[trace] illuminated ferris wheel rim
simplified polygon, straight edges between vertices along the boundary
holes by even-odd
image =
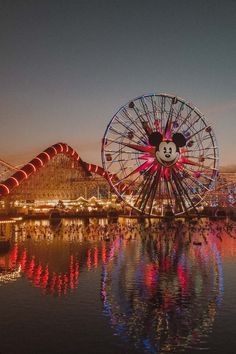
[[[108,130],[109,126],[112,122],[112,121],[119,112],[125,107],[129,105],[129,103],[140,99],[143,98],[154,97],[165,97],[175,99],[175,98],[182,103],[183,103],[194,111],[201,116],[205,118],[205,117],[198,108],[191,103],[191,102],[186,100],[181,97],[174,94],[162,93],[157,93],[159,94],[153,93],[147,93],[149,94],[144,94],[136,97],[130,100],[120,107],[113,116],[107,127],[104,135],[105,135],[107,130]]]
[[[190,102],[185,100],[182,98],[173,94],[161,93],[160,94],[150,93],[135,97],[134,99],[130,100],[124,105],[119,108],[113,116],[108,125],[105,131],[102,143],[102,161],[104,169],[109,173],[113,173],[113,175],[119,177],[117,173],[110,170],[106,157],[106,144],[109,139],[108,135],[111,131],[115,120],[119,121],[118,118],[119,114],[124,110],[135,109],[135,102],[139,103],[149,99],[167,99],[171,100],[171,109],[177,103],[181,105],[177,114],[174,118],[175,122],[181,118],[180,123],[180,127],[185,126],[190,130],[195,138],[195,142],[198,146],[199,152],[208,149],[212,149],[213,153],[212,160],[214,160],[213,167],[209,167],[212,171],[211,182],[204,192],[203,196],[198,197],[198,201],[192,202],[188,196],[190,204],[186,209],[184,205],[182,212],[175,212],[175,215],[182,214],[188,210],[193,209],[200,204],[205,197],[207,192],[214,187],[219,165],[219,158],[218,145],[213,130],[199,109]],[[119,197],[134,209],[140,212],[140,208],[135,206],[135,203],[130,201],[130,197],[124,197],[121,193],[117,183],[115,185],[112,180],[108,179],[111,186]],[[210,138],[211,147],[205,147],[203,142],[201,142],[201,135],[197,129],[194,128],[197,121],[200,121],[203,126],[201,130],[205,130]],[[134,122],[137,128],[138,122],[136,122],[145,116],[154,115],[160,112],[160,108],[155,100],[156,111],[146,111],[144,107],[144,113],[139,114],[135,117]],[[188,122],[187,118],[182,117],[182,111],[188,109],[190,112],[189,118],[193,114],[197,114],[198,118],[193,124]],[[137,136],[137,132],[132,127],[131,118],[129,123],[125,122],[124,127],[129,130],[134,132]],[[123,144],[124,134],[121,136],[120,142],[116,141],[117,144],[121,144],[128,146],[128,144]],[[159,163],[162,163],[162,160],[155,156]],[[171,170],[171,165],[165,165],[165,167]],[[173,138],[167,139],[167,142],[171,142]],[[148,215],[157,216],[149,212]],[[171,119],[174,115],[174,110],[173,109]],[[165,109],[162,114],[167,113]],[[181,195],[178,187],[178,194]],[[146,137],[147,142],[150,137]],[[211,159],[207,155],[206,159]],[[190,140],[186,137],[186,141]],[[143,209],[142,212],[146,214]],[[170,110],[168,114],[170,116]],[[183,135],[182,133],[178,135]],[[131,197],[133,196],[131,192]],[[176,199],[176,192],[175,197]]]

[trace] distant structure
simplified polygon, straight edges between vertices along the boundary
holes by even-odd
[[[92,198],[99,200],[106,200],[111,198],[111,192],[107,179],[113,177],[104,171],[102,167],[84,162],[75,150],[65,143],[57,143],[48,148],[38,155],[32,160],[20,169],[12,168],[10,177],[0,183],[0,198],[3,208],[26,206],[34,206],[46,204],[55,205],[59,200],[64,201],[88,200]]]
[[[17,210],[25,213],[32,212],[48,212],[51,208],[64,206],[66,208],[80,212],[84,210],[103,210],[112,206],[124,210],[124,205],[120,205],[108,181],[109,180],[118,181],[117,176],[106,172],[102,167],[83,161],[76,151],[68,145],[64,143],[57,143],[46,149],[23,167],[15,167],[0,159],[0,211],[6,213],[10,210]],[[217,178],[215,188],[206,195],[202,204],[203,207],[235,207],[236,203],[236,173],[231,172],[221,172]],[[123,190],[127,187],[125,184],[117,182]]]

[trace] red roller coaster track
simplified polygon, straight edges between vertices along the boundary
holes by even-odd
[[[84,169],[88,176],[92,173],[91,172],[101,176],[105,178],[106,180],[117,179],[116,175],[111,174],[105,171],[102,167],[92,164],[83,161],[75,150],[71,147],[65,143],[56,143],[46,149],[29,162],[16,172],[10,177],[0,184],[0,198],[8,195],[11,191],[17,187],[25,180],[31,175],[37,172],[41,168],[45,166],[52,158],[59,154],[63,154],[69,157],[75,161],[79,161],[80,166]],[[124,184],[119,187],[125,189],[126,187]]]

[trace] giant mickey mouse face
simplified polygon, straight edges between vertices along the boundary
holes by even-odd
[[[185,145],[186,144],[186,140],[184,136],[180,133],[175,133],[172,138],[172,140],[167,140],[163,141],[163,139],[162,135],[158,132],[153,132],[149,137],[149,143],[154,146],[156,146],[156,153],[155,151],[156,158],[161,165],[168,167],[174,165],[178,160],[180,155],[179,152],[179,148]]]

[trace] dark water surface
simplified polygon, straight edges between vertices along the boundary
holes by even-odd
[[[197,353],[236,353],[236,224],[229,220],[213,222],[206,220],[193,224],[187,224],[183,222],[140,224],[132,220],[121,220],[116,224],[108,225],[106,220],[94,220],[88,225],[80,220],[63,220],[60,225],[50,225],[48,221],[22,222],[3,232],[12,232],[11,248],[0,253],[0,354],[31,353],[171,353],[178,352]]]

